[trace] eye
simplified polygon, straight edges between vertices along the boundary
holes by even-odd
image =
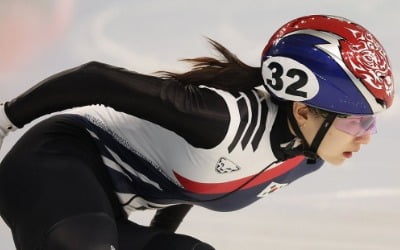
[[[359,128],[361,123],[360,119],[354,118],[347,118],[346,121],[347,126],[350,128]]]
[[[361,123],[361,119],[353,118],[347,118],[350,125],[351,124],[360,124]]]

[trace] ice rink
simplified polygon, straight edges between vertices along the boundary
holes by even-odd
[[[391,58],[396,87],[399,93],[400,38],[399,23],[400,0],[359,1],[355,0],[319,1],[278,0],[230,1],[203,0],[199,1],[177,0],[161,1],[87,0],[83,1],[65,0],[0,0],[0,101],[10,100],[44,78],[61,70],[95,60],[124,67],[143,73],[150,73],[160,70],[183,70],[187,67],[178,59],[209,55],[213,53],[204,37],[209,37],[223,44],[245,62],[254,66],[259,65],[261,51],[272,33],[284,23],[299,16],[314,14],[325,14],[343,16],[361,24],[377,36]],[[390,111],[378,117],[378,134],[372,137],[372,142],[341,167],[326,165],[312,175],[307,176],[251,206],[235,212],[221,213],[194,207],[179,229],[180,233],[189,234],[209,243],[219,250],[271,250],[400,250],[400,166],[399,162],[400,122],[399,96],[398,94]],[[15,249],[9,228],[0,220],[0,249]],[[10,148],[30,125],[7,136],[0,152],[0,160]],[[131,219],[146,224],[153,212],[137,212]]]

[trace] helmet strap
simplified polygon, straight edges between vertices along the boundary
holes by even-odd
[[[328,115],[317,132],[310,146],[300,129],[296,120],[293,113],[293,101],[288,107],[288,116],[289,122],[296,136],[302,140],[303,144],[303,152],[307,159],[307,163],[312,164],[316,163],[316,161],[319,157],[317,151],[324,137],[331,126],[333,122],[337,115],[338,114],[332,113],[328,113]]]
[[[311,160],[309,158],[309,163],[315,163],[316,159],[320,157],[317,155],[317,151],[321,143],[327,132],[333,123],[337,115],[338,114],[333,113],[329,113],[322,124],[314,138],[309,149],[317,158],[315,158]]]

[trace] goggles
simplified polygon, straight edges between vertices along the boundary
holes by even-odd
[[[373,115],[364,116],[350,115],[352,116],[342,117],[338,116],[333,123],[333,126],[337,129],[348,134],[355,136],[359,136],[375,134],[377,132],[376,123],[376,117]]]

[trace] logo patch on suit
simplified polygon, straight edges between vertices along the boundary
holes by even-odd
[[[282,184],[274,182],[271,182],[264,190],[256,196],[261,198],[266,196],[270,194],[283,187],[288,185],[288,183],[282,183]]]
[[[224,157],[221,157],[218,161],[215,168],[217,173],[222,174],[234,172],[240,170],[240,167],[238,166],[234,163],[228,159]]]

